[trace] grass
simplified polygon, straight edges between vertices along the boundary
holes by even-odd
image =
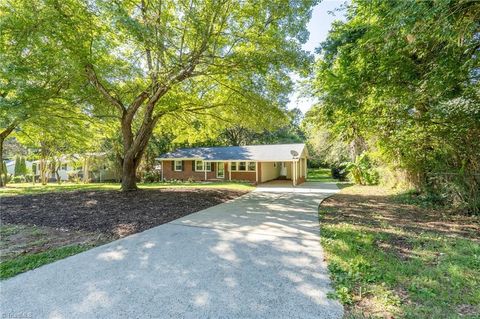
[[[29,270],[34,269],[46,264],[74,255],[92,248],[92,246],[86,245],[73,245],[53,249],[43,252],[21,256],[10,260],[4,261],[0,263],[0,279],[6,279]]]
[[[79,253],[113,239],[100,233],[78,232],[58,232],[57,228],[32,226],[20,224],[0,224],[0,279],[5,279],[63,258]],[[0,201],[2,196],[16,196],[38,194],[54,192],[87,191],[114,191],[120,189],[120,185],[115,183],[100,183],[80,184],[69,183],[41,185],[34,185],[27,183],[11,184],[4,188],[0,188]],[[203,188],[207,189],[218,188],[245,191],[251,190],[255,187],[248,183],[232,182],[191,182],[171,182],[167,183],[160,183],[138,184],[140,189],[194,188]]]
[[[479,226],[470,220],[462,220],[457,217],[443,220],[434,214],[439,213],[416,207],[398,204],[391,195],[383,193],[379,187],[366,187],[354,186],[342,190],[340,194],[326,201],[320,209],[322,242],[335,288],[335,292],[332,296],[338,298],[347,308],[346,318],[480,318],[480,243],[478,236]]]
[[[331,176],[331,172],[329,168],[309,168],[308,171],[307,177],[307,181],[328,182],[336,182],[337,180],[332,178]]]
[[[62,191],[91,191],[114,190],[120,190],[120,184],[116,183],[90,183],[86,184],[82,183],[68,183],[56,184],[52,183],[45,185],[26,183],[19,183],[17,184],[8,184],[7,187],[0,188],[0,196],[28,195]],[[139,183],[138,185],[140,189],[182,188],[223,188],[237,190],[251,190],[255,187],[248,183],[234,182],[163,182],[161,183]]]

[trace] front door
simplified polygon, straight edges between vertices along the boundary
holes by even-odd
[[[223,180],[225,172],[224,166],[224,162],[217,162],[216,168],[217,167],[216,173],[216,177],[218,178],[222,178]]]

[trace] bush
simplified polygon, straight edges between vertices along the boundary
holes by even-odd
[[[70,182],[78,183],[80,182],[80,178],[79,173],[78,171],[68,171],[67,174],[69,183]]]
[[[335,179],[337,179],[341,181],[345,181],[347,177],[348,173],[348,172],[343,164],[339,166],[331,167],[331,176]]]
[[[379,174],[377,170],[373,166],[368,154],[364,152],[359,156],[352,162],[346,163],[346,169],[349,173],[352,179],[356,184],[365,185],[375,185],[379,183]]]
[[[143,178],[142,182],[145,183],[149,183],[160,182],[161,180],[161,175],[159,172],[155,171],[148,171],[143,174]]]
[[[25,183],[26,181],[26,180],[25,176],[21,175],[19,176],[15,176],[13,177],[13,181],[11,182],[16,183]]]

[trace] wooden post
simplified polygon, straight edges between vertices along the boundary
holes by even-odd
[[[206,166],[207,168],[206,163],[207,162],[203,161],[204,172],[205,176],[205,181],[207,181],[207,171]]]
[[[256,183],[258,184],[259,179],[258,172],[258,162],[255,162],[256,166],[255,168],[256,172]]]
[[[232,180],[231,175],[231,162],[228,162],[228,166],[229,178],[230,182]]]

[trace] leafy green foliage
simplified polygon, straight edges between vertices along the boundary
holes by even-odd
[[[379,180],[379,175],[373,166],[371,161],[367,153],[362,153],[360,156],[356,157],[355,161],[346,163],[345,166],[346,169],[350,174],[353,180],[356,184],[363,185],[374,185],[378,184]]]
[[[480,2],[422,1],[372,1],[360,0],[352,3],[348,8],[348,18],[346,22],[336,22],[328,38],[318,49],[321,56],[316,65],[316,74],[311,86],[321,102],[310,112],[309,117],[335,137],[353,148],[352,160],[366,149],[377,158],[379,164],[395,171],[404,171],[408,181],[422,191],[430,191],[445,194],[448,203],[478,213],[480,209],[478,198],[480,190],[480,147],[477,140],[480,135],[480,80],[478,52],[480,45],[478,29],[480,18]],[[446,187],[449,181],[431,177],[440,174],[455,174],[461,178],[449,180],[457,185],[452,189]]]
[[[23,176],[27,174],[27,172],[26,161],[24,157],[15,156],[15,161],[14,176]]]
[[[331,296],[354,309],[356,304],[361,312],[382,317],[415,318],[477,318],[480,313],[480,293],[478,289],[480,282],[480,245],[477,240],[459,235],[447,235],[455,232],[455,226],[450,230],[427,230],[417,223],[424,223],[421,217],[416,221],[406,225],[398,222],[402,212],[396,210],[402,206],[389,200],[377,206],[374,200],[370,200],[358,210],[358,206],[351,201],[334,209],[330,207],[320,207],[322,243],[327,257],[329,270],[336,290]],[[371,193],[363,190],[372,188],[355,186],[347,188],[343,199],[339,197],[337,203],[348,197],[357,196],[355,202],[365,201]],[[382,222],[383,217],[397,222]],[[375,193],[370,199],[383,195]],[[463,313],[465,307],[469,311]]]

